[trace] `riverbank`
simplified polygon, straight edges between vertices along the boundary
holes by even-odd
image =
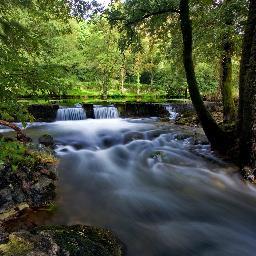
[[[42,146],[37,146],[33,144],[27,144],[26,146],[21,143],[12,140],[8,142],[1,141],[1,150],[6,143],[6,148],[2,153],[10,149],[6,154],[10,154],[0,166],[0,223],[15,217],[26,208],[36,208],[45,207],[52,203],[55,197],[55,192],[57,177],[56,168],[57,160],[50,151]],[[17,149],[16,154],[11,152],[11,148]]]

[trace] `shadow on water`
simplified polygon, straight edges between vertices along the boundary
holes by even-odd
[[[241,182],[235,174],[235,167],[226,164],[212,155],[207,145],[200,145],[194,146],[190,139],[177,139],[179,134],[185,132],[173,127],[162,127],[155,121],[151,119],[143,120],[132,120],[111,119],[107,120],[92,120],[57,122],[29,128],[27,133],[36,139],[40,134],[47,133],[52,134],[57,142],[56,153],[60,159],[58,197],[59,210],[47,222],[58,224],[75,224],[80,223],[106,227],[112,229],[126,245],[130,256],[179,256],[183,255],[210,256],[250,256],[255,255],[256,247],[256,194],[254,189]],[[209,155],[203,159],[200,154]]]

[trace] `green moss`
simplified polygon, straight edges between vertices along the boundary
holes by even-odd
[[[58,209],[58,205],[57,207],[56,203],[52,202],[54,203],[51,203],[47,206],[46,211],[51,213],[55,213]]]
[[[15,235],[16,234],[13,234],[9,236],[9,242],[6,244],[1,244],[0,247],[0,255],[9,256],[23,256],[30,252],[33,248],[33,246],[31,243],[20,237]]]
[[[54,239],[63,252],[65,251],[69,252],[69,255],[98,256],[119,256],[123,255],[123,248],[118,240],[110,231],[97,228],[77,225],[77,226],[68,227],[60,226],[56,226],[44,227],[40,230],[45,231],[51,235]]]

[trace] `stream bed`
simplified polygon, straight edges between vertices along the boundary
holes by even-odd
[[[191,130],[186,131],[174,125],[163,125],[155,119],[91,119],[76,121],[60,121],[31,126],[26,133],[36,141],[39,136],[46,133],[52,135],[57,145],[55,151],[60,161],[58,169],[59,178],[57,203],[58,209],[54,215],[45,221],[46,224],[83,224],[103,227],[111,229],[127,245],[127,256],[255,256],[256,248],[256,192],[253,187],[242,182],[237,174],[237,169],[230,164],[224,162],[213,155],[208,145],[199,144],[195,145]]]

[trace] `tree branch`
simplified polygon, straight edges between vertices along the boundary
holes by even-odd
[[[179,10],[172,7],[169,8],[160,10],[158,10],[146,13],[142,16],[135,19],[134,20],[132,19],[127,20],[125,17],[121,17],[109,18],[113,21],[124,21],[126,26],[129,26],[136,25],[140,22],[144,21],[144,20],[155,16],[159,16],[164,14],[175,13],[179,13]]]
[[[144,20],[152,17],[161,15],[165,14],[174,13],[179,13],[179,10],[178,10],[174,8],[171,8],[167,9],[159,10],[144,14],[143,16],[138,18],[134,20],[129,21],[125,24],[128,26],[135,25]]]

